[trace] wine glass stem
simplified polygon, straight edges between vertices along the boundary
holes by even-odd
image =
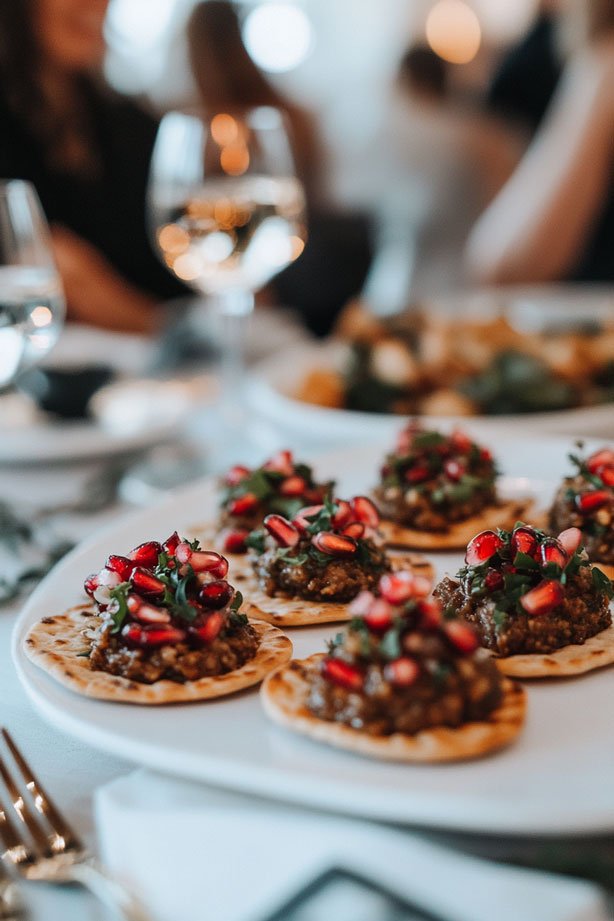
[[[220,293],[216,299],[216,307],[220,319],[222,338],[221,384],[222,389],[220,402],[221,416],[226,451],[240,453],[241,439],[245,421],[245,351],[248,322],[254,306],[254,296],[251,291],[239,289]]]

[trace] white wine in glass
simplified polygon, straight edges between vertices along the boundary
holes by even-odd
[[[34,188],[27,182],[20,180],[0,180],[0,392],[11,384],[20,372],[38,363],[51,349],[57,341],[64,320],[65,304],[61,281],[53,260],[47,223]]]
[[[294,163],[281,112],[265,106],[238,114],[220,113],[208,118],[169,112],[160,125],[152,160],[149,191],[150,217],[157,247],[168,269],[198,292],[209,296],[209,302],[223,320],[222,390],[223,434],[228,454],[239,449],[235,443],[243,428],[244,343],[247,319],[254,306],[254,293],[301,254],[305,239],[304,191],[294,172]]]

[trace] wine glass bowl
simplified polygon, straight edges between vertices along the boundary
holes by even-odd
[[[175,112],[167,114],[160,124],[152,158],[149,189],[149,210],[155,244],[166,267],[178,278],[204,296],[220,321],[222,354],[222,439],[229,447],[238,442],[244,443],[243,416],[244,349],[247,319],[254,307],[254,293],[301,254],[306,236],[304,191],[297,177],[282,112],[270,107],[260,107],[236,113],[218,113],[209,118]]]
[[[36,364],[51,350],[59,336],[65,313],[65,303],[60,278],[53,260],[48,227],[35,190],[29,183],[22,180],[0,181],[0,391],[10,385],[23,370]]]
[[[206,124],[194,116],[172,113],[162,120],[154,153],[150,197],[156,242],[166,266],[179,278],[201,293],[222,295],[230,291],[254,292],[302,253],[305,238],[303,189],[295,175],[282,116],[276,109],[263,107],[235,116],[225,113],[217,114]]]

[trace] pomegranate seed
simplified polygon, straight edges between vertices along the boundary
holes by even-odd
[[[250,533],[248,529],[237,529],[226,532],[223,542],[223,550],[228,553],[238,554],[246,552],[246,548],[245,541],[249,534]]]
[[[246,493],[244,495],[231,500],[228,505],[228,512],[232,515],[239,516],[249,514],[257,509],[259,505],[259,500],[257,496],[252,493]]]
[[[98,573],[93,573],[88,576],[84,581],[84,589],[87,594],[91,597],[95,594],[94,593],[99,586],[98,577]]]
[[[135,594],[131,594],[127,596],[126,601],[127,607],[131,614],[135,614],[145,602],[142,598]]]
[[[306,533],[309,526],[320,513],[324,507],[321,503],[320,505],[307,506],[299,510],[292,523],[303,533]]]
[[[365,535],[366,526],[362,522],[356,521],[346,526],[341,532],[345,536],[347,536],[357,540],[361,539]]]
[[[289,497],[298,497],[304,495],[307,488],[307,483],[303,477],[297,476],[291,476],[283,481],[279,489],[281,495]]]
[[[110,555],[105,564],[106,568],[118,574],[122,581],[128,581],[135,565],[134,561],[125,557],[116,555]]]
[[[372,592],[363,589],[350,604],[348,609],[351,616],[356,617],[363,617],[367,614],[375,600],[375,597]]]
[[[575,527],[572,527],[565,530],[558,535],[558,541],[566,552],[569,558],[573,556],[582,543],[583,537],[581,530]]]
[[[596,474],[600,475],[598,470],[603,467],[614,467],[614,450],[608,448],[604,448],[592,454],[586,461],[586,466],[590,473]]]
[[[345,536],[335,534],[331,532],[320,532],[312,537],[311,542],[316,549],[325,554],[337,557],[349,557],[355,555],[357,548],[357,544],[353,539]]]
[[[469,654],[475,651],[479,646],[479,640],[474,630],[469,624],[459,620],[453,620],[445,623],[444,628],[446,635],[453,645],[461,652],[465,654]]]
[[[175,552],[175,556],[178,563],[184,564],[189,563],[193,552],[191,546],[187,542],[183,541],[177,545]]]
[[[375,632],[385,632],[393,625],[394,615],[394,609],[388,602],[382,598],[376,598],[368,611],[364,616],[364,620],[369,629]]]
[[[417,483],[425,481],[431,477],[431,472],[428,466],[424,464],[418,464],[406,470],[404,476],[407,482],[412,483]]]
[[[401,572],[385,574],[380,580],[379,585],[379,590],[383,598],[391,604],[396,605],[402,604],[414,596],[414,575],[406,570]]]
[[[564,595],[564,589],[560,582],[553,579],[543,581],[537,586],[520,598],[520,603],[524,610],[533,615],[540,615],[548,613],[554,609],[563,601]]]
[[[423,629],[428,630],[435,630],[440,626],[442,619],[442,615],[440,603],[434,599],[424,599],[419,602],[417,609],[420,615],[420,624]]]
[[[391,684],[401,687],[408,687],[414,684],[418,678],[420,673],[420,668],[415,659],[405,656],[386,664],[384,671],[384,676]]]
[[[246,467],[242,465],[235,465],[227,472],[224,478],[225,483],[230,486],[236,486],[248,476],[251,471]]]
[[[447,477],[453,482],[458,482],[466,472],[466,468],[465,465],[454,459],[449,459],[444,464],[444,471]]]
[[[217,552],[213,551],[193,551],[190,559],[190,563],[195,573],[207,573],[211,575],[215,578],[224,578],[228,571],[229,566],[227,560]]]
[[[130,554],[130,558],[136,565],[151,569],[155,568],[158,562],[158,557],[162,550],[162,546],[156,541],[148,541],[135,548]]]
[[[163,550],[170,556],[174,556],[176,551],[177,547],[181,541],[177,531],[176,531],[167,538],[162,545]]]
[[[294,472],[294,464],[292,452],[285,450],[281,450],[263,465],[263,469],[279,473],[286,477],[290,477]]]
[[[331,658],[325,658],[322,663],[322,673],[325,678],[332,683],[351,691],[360,691],[363,685],[363,676],[359,669],[339,659]]]
[[[532,556],[537,547],[537,536],[535,531],[531,528],[527,526],[517,527],[512,533],[511,542],[512,551],[514,555],[519,552],[527,555]]]
[[[373,502],[368,498],[364,496],[356,496],[351,501],[352,510],[356,518],[370,528],[375,529],[379,526],[380,520],[379,512]]]
[[[597,469],[597,474],[601,479],[604,484],[609,487],[614,487],[614,466],[604,466]]]
[[[496,570],[490,568],[485,577],[484,582],[486,589],[490,592],[494,592],[503,588],[504,584],[504,578],[502,574]]]
[[[296,546],[300,539],[300,534],[298,528],[291,522],[279,515],[275,514],[271,514],[265,517],[263,524],[266,529],[281,547],[292,547]]]
[[[163,594],[165,590],[165,586],[163,582],[158,579],[150,572],[141,568],[137,567],[133,569],[130,579],[134,587],[140,594],[157,596]]]
[[[315,487],[311,489],[308,489],[305,493],[305,500],[310,503],[315,504],[320,504],[323,502],[325,495],[327,491],[325,487]]]
[[[234,588],[225,580],[217,580],[204,584],[199,593],[198,599],[204,607],[216,609],[224,608],[231,600],[234,594]]]
[[[145,603],[139,605],[138,609],[134,613],[138,620],[148,623],[169,623],[171,620],[171,616],[169,612],[163,609]]]
[[[471,449],[473,443],[468,435],[464,432],[460,430],[455,430],[450,437],[450,442],[454,449],[463,454],[468,453]]]
[[[485,448],[481,448],[479,452],[479,457],[481,461],[490,463],[493,459],[493,454],[489,449]]]
[[[218,610],[210,615],[202,626],[196,626],[191,629],[195,632],[204,643],[209,643],[216,639],[223,628],[225,621],[223,616]]]
[[[550,563],[554,563],[562,569],[568,564],[569,558],[565,549],[556,539],[546,539],[542,544],[540,549],[542,566]]]
[[[169,625],[162,627],[149,626],[145,627],[133,622],[126,625],[122,630],[122,636],[128,641],[137,645],[149,646],[173,645],[184,640],[186,636],[184,631]]]
[[[579,510],[583,514],[588,514],[602,507],[612,500],[612,494],[604,490],[596,490],[576,495],[575,503]]]
[[[354,517],[351,505],[347,501],[339,499],[335,501],[336,510],[331,519],[333,527],[340,530],[352,521]]]
[[[465,562],[470,566],[476,566],[490,559],[503,545],[502,539],[492,530],[484,530],[475,536],[468,544],[465,558]]]

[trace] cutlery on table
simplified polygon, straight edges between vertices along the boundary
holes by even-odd
[[[6,729],[2,729],[2,735],[17,769],[12,773],[5,759],[0,756],[0,776],[9,794],[12,808],[9,813],[0,795],[0,841],[5,849],[1,856],[6,866],[28,880],[62,884],[75,883],[83,886],[127,921],[150,921],[149,917],[134,897],[89,856],[84,846],[37,779]]]

